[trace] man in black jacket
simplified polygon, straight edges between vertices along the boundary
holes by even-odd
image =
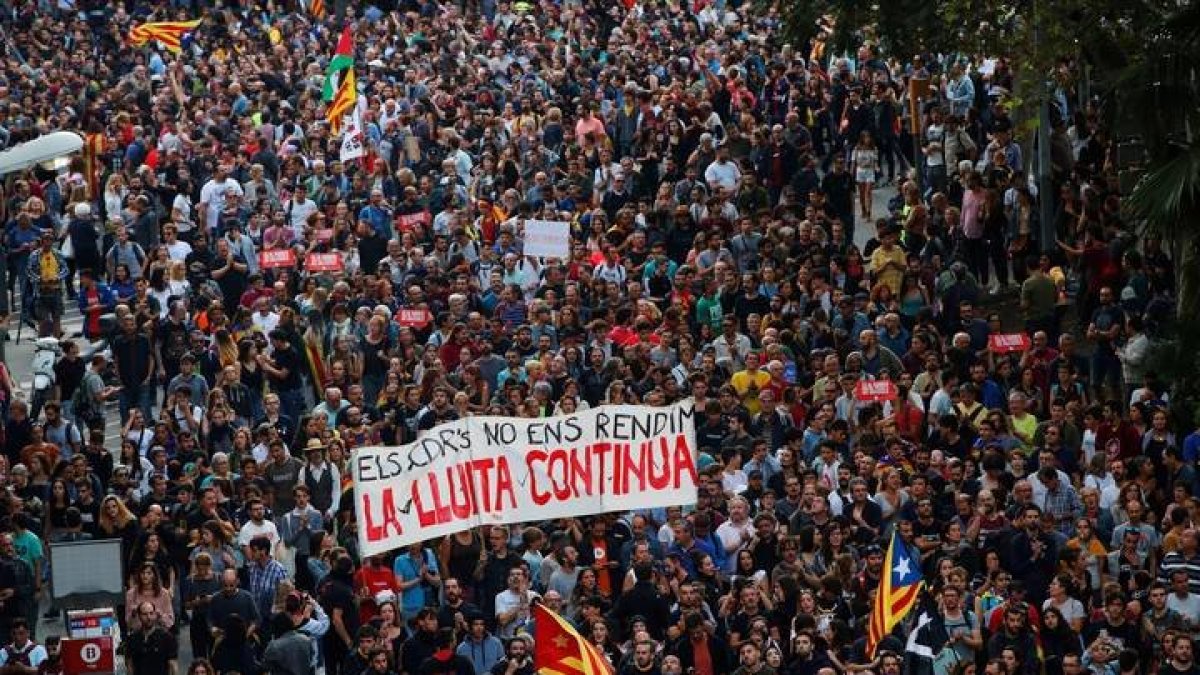
[[[708,632],[700,613],[690,613],[685,618],[686,634],[679,639],[668,652],[678,656],[684,672],[693,672],[696,664],[696,653],[701,650],[708,650],[708,661],[711,665],[711,675],[731,672],[735,665],[728,646],[724,641]]]
[[[410,639],[404,643],[401,655],[401,672],[410,675],[417,673],[420,669],[438,650],[439,638],[437,613],[434,609],[427,607],[420,610],[415,619],[416,631]],[[343,675],[360,675],[356,673],[348,673],[343,670]]]
[[[176,638],[160,623],[158,613],[153,604],[147,601],[140,604],[137,610],[141,628],[131,633],[125,645],[126,672],[132,675],[178,675],[178,644]]]
[[[442,628],[437,631],[436,644],[436,651],[423,662],[417,671],[417,675],[475,675],[474,667],[470,659],[455,652],[455,631],[451,628]],[[370,675],[380,675],[375,672]]]
[[[1010,552],[1012,557],[1009,566],[1014,578],[1022,581],[1028,590],[1031,601],[1039,606],[1044,598],[1050,580],[1054,574],[1058,551],[1054,541],[1040,529],[1041,509],[1031,503],[1022,508],[1020,523],[1013,523],[1019,529],[1012,539]]]
[[[669,623],[670,609],[666,600],[658,590],[653,580],[653,569],[650,563],[636,563],[633,568],[635,580],[634,586],[627,592],[621,595],[613,614],[623,628],[630,626],[636,618],[642,618],[654,639],[662,639],[665,629]]]
[[[1041,665],[1032,633],[1027,627],[1027,612],[1024,607],[1015,605],[1005,609],[1002,628],[989,639],[987,647],[988,658],[995,658],[1000,656],[1004,649],[1012,648],[1022,666],[1021,672],[1008,675],[1033,675],[1040,671]]]

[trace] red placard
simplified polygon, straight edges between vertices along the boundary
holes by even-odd
[[[989,347],[992,352],[999,353],[1023,352],[1029,349],[1031,342],[1029,337],[1023,333],[1016,333],[1014,334],[995,334],[989,335]]]
[[[861,380],[856,384],[855,391],[855,396],[858,401],[871,401],[880,402],[892,400],[897,398],[897,389],[895,383],[890,380]]]
[[[426,309],[402,309],[397,312],[396,318],[397,322],[400,326],[411,327],[422,327],[430,323],[432,316],[430,312]]]
[[[336,253],[309,253],[306,258],[305,263],[305,269],[309,272],[339,272],[344,269],[342,256]]]
[[[431,221],[431,217],[428,211],[423,211],[415,213],[397,216],[395,220],[396,226],[399,231],[404,232],[410,231],[419,225],[425,225]]]
[[[114,653],[112,637],[101,637],[62,639],[60,643],[64,675],[101,674],[114,672]]]
[[[296,263],[296,256],[294,250],[290,249],[285,249],[265,251],[260,253],[260,267],[266,269],[295,267]]]
[[[333,239],[334,235],[334,230],[331,228],[325,228],[321,229],[314,230],[314,239],[318,242],[327,242]]]

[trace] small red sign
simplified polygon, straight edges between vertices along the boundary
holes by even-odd
[[[99,637],[64,639],[60,641],[64,675],[102,674],[115,672],[114,659],[113,637]]]
[[[337,253],[309,253],[306,258],[305,263],[305,269],[310,272],[339,272],[343,270],[343,258]]]
[[[296,256],[294,250],[290,249],[285,249],[264,251],[260,253],[260,266],[265,269],[276,268],[291,268],[296,266]]]
[[[426,309],[401,309],[397,314],[397,322],[400,326],[421,328],[430,323],[432,316],[430,312]]]
[[[431,222],[431,217],[428,211],[422,211],[417,213],[401,215],[395,219],[397,229],[402,232],[412,231],[415,227],[424,225]]]
[[[1013,334],[995,334],[989,335],[989,347],[992,352],[1001,354],[1015,352],[1022,352],[1029,349],[1031,342],[1029,337],[1023,333],[1017,333]]]
[[[332,240],[334,236],[334,230],[330,228],[326,228],[322,229],[318,229],[314,231],[314,238],[317,242],[322,243]]]
[[[855,391],[855,396],[858,401],[869,401],[880,402],[892,400],[897,398],[897,389],[895,383],[890,380],[861,380],[856,384]]]

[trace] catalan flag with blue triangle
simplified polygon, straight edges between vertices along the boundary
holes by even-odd
[[[919,560],[913,558],[911,550],[902,540],[897,529],[893,533],[885,557],[879,585],[876,592],[873,608],[870,616],[866,654],[872,659],[880,642],[915,607],[923,586]]]

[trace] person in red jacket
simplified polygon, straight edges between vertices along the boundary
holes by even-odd
[[[386,563],[383,556],[375,556],[368,559],[354,576],[354,590],[360,599],[359,606],[359,615],[360,625],[366,625],[378,615],[379,610],[376,598],[386,597],[389,592],[394,600],[399,588],[394,572]]]

